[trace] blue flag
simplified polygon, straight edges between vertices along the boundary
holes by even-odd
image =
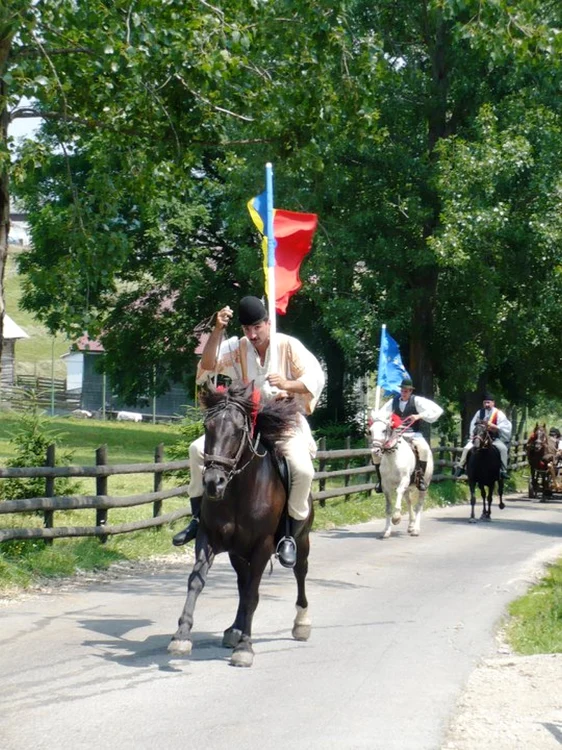
[[[398,344],[386,331],[386,325],[381,330],[381,337],[379,357],[377,386],[389,393],[400,393],[400,384],[403,378],[411,377],[403,365]]]

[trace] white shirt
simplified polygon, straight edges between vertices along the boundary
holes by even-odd
[[[506,443],[510,441],[512,432],[512,425],[504,412],[494,407],[493,409],[485,409],[483,418],[487,423],[492,416],[493,412],[497,411],[497,420],[494,418],[494,422],[498,428],[498,437]],[[480,420],[480,409],[475,414],[470,425],[470,436],[474,433],[476,422]]]
[[[443,414],[443,410],[439,405],[427,398],[416,395],[412,397],[417,412],[422,419],[430,424],[435,422]],[[377,412],[373,409],[371,413],[372,418],[387,418],[392,414],[393,408],[393,399],[389,399]],[[399,410],[403,412],[408,402],[399,399]]]
[[[306,394],[294,394],[295,398],[300,401],[307,415],[312,413],[325,384],[325,376],[320,364],[316,358],[298,339],[278,332],[276,338],[278,357],[277,372],[290,380],[300,380],[310,393]],[[240,339],[236,336],[222,342],[219,348],[216,364],[212,372],[203,370],[199,365],[197,376],[198,383],[202,381],[210,374],[221,374],[227,376],[234,382],[240,382],[244,379],[240,362]],[[271,373],[269,346],[262,366],[258,352],[248,339],[244,336],[246,353],[246,376],[248,381],[254,381],[255,388],[259,389],[264,399],[269,399],[273,395],[266,377]]]

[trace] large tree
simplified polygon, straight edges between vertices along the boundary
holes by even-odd
[[[319,212],[321,223],[314,251],[303,269],[305,287],[291,305],[286,325],[320,349],[330,366],[331,414],[341,417],[346,380],[375,368],[381,322],[398,338],[419,390],[456,399],[486,383],[496,383],[513,399],[525,398],[535,389],[550,389],[560,363],[559,346],[554,346],[560,306],[560,105],[553,93],[560,87],[559,5],[529,0],[514,9],[504,0],[484,5],[473,0],[377,0],[373,2],[184,3],[92,3],[78,6],[62,1],[34,6],[34,19],[53,5],[59,15],[34,34],[46,54],[37,61],[38,105],[46,120],[40,139],[23,150],[16,175],[31,218],[35,248],[21,263],[27,279],[26,303],[54,330],[104,332],[113,377],[128,397],[148,389],[157,365],[161,384],[189,367],[193,324],[238,294],[263,288],[257,245],[245,213],[244,202],[261,189],[262,164],[271,159],[277,168],[277,206]],[[32,44],[22,34],[13,72],[26,69]],[[75,51],[56,56],[54,29]],[[529,367],[540,357],[544,367]]]

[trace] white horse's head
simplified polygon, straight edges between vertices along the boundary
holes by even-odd
[[[395,428],[399,425],[395,424],[394,415],[390,415],[390,417],[374,417],[369,427],[371,442],[371,449],[373,456],[380,456],[384,450],[388,450],[396,443],[397,437],[393,435]]]

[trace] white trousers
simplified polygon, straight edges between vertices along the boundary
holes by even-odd
[[[507,471],[508,455],[508,447],[501,439],[495,438],[492,443],[499,451],[503,470]],[[465,467],[468,453],[472,446],[472,442],[470,439],[464,446],[458,466]]]
[[[304,520],[308,517],[310,509],[309,498],[314,472],[312,460],[316,453],[317,448],[308,423],[304,415],[299,415],[299,424],[296,433],[285,440],[278,442],[277,447],[286,459],[290,470],[291,482],[290,492],[288,501],[289,515],[296,520]],[[203,495],[204,435],[191,442],[189,450],[191,480],[187,490],[191,498]]]

